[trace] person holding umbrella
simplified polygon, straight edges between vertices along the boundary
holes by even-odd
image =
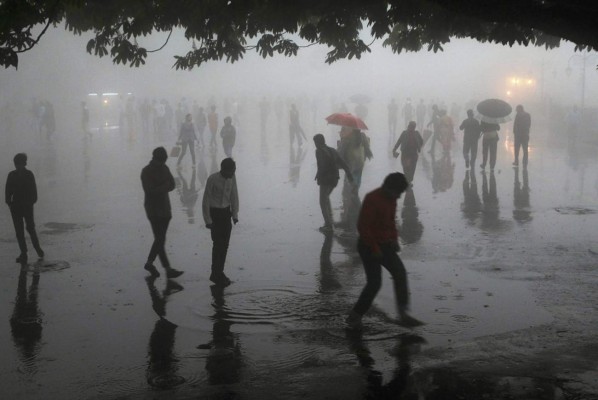
[[[493,171],[496,163],[497,145],[499,138],[498,132],[500,129],[499,123],[505,122],[509,120],[509,116],[512,111],[512,107],[507,103],[499,99],[488,99],[481,102],[477,105],[477,110],[480,115],[480,130],[482,134],[482,152],[483,160],[480,166],[483,171],[486,165],[489,161],[491,171]]]
[[[498,132],[500,128],[499,124],[481,121],[480,125],[480,129],[482,134],[482,163],[479,167],[484,170],[488,162],[489,157],[489,164],[491,171],[493,171],[496,163],[497,148],[497,144],[499,140]]]

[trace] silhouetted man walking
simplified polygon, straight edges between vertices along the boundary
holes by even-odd
[[[467,118],[463,120],[459,128],[459,129],[464,131],[463,144],[463,154],[467,170],[470,166],[474,168],[477,156],[478,148],[478,143],[481,132],[479,121],[474,118],[473,110],[469,109],[467,112]]]
[[[337,185],[340,177],[337,169],[342,168],[345,172],[347,178],[352,184],[353,178],[348,166],[340,156],[336,150],[326,145],[324,136],[321,134],[316,134],[313,138],[316,149],[315,153],[317,164],[317,171],[315,179],[320,188],[319,199],[321,209],[324,221],[324,225],[318,229],[323,232],[333,232],[333,218],[330,200],[330,194]]]
[[[531,115],[525,111],[522,105],[518,105],[516,108],[516,114],[513,125],[514,143],[514,160],[513,165],[518,167],[519,161],[519,152],[521,148],[523,152],[522,161],[523,166],[526,167],[528,162],[528,150],[529,136],[531,124]]]
[[[209,176],[206,183],[202,204],[203,217],[207,228],[211,230],[211,237],[213,242],[212,253],[212,260],[210,280],[218,285],[226,286],[230,285],[231,281],[224,273],[224,269],[232,228],[231,220],[236,224],[238,220],[239,201],[235,173],[236,169],[236,165],[232,158],[225,158],[221,163],[221,170]]]
[[[34,205],[37,201],[37,189],[34,175],[30,170],[26,169],[27,161],[27,155],[24,153],[18,153],[14,157],[15,170],[11,171],[8,175],[5,188],[5,200],[10,209],[20,250],[20,254],[16,261],[17,263],[27,263],[27,247],[24,232],[25,228],[30,236],[32,244],[40,259],[44,257],[44,253],[40,246],[35,228],[34,217]]]
[[[357,302],[346,320],[347,324],[354,329],[360,327],[362,317],[370,307],[381,286],[382,278],[382,266],[390,272],[394,282],[395,297],[399,315],[399,323],[404,326],[411,327],[422,325],[420,321],[410,316],[407,312],[409,301],[409,296],[406,270],[398,254],[400,249],[398,241],[398,233],[395,222],[397,200],[405,190],[409,187],[409,183],[403,174],[397,172],[387,175],[381,187],[367,194],[364,198],[358,221],[358,251],[362,260],[366,276],[366,284]]]
[[[153,263],[158,256],[161,263],[166,272],[167,278],[175,278],[181,275],[183,272],[172,268],[166,254],[165,249],[166,234],[171,217],[171,207],[168,193],[175,189],[175,181],[166,163],[168,155],[164,147],[158,147],[152,151],[152,159],[148,165],[143,168],[141,175],[142,184],[145,195],[144,205],[147,217],[150,222],[154,236],[154,241],[150,250],[147,261],[144,267],[152,276],[156,277],[160,275]]]

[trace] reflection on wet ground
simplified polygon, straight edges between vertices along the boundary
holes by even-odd
[[[208,174],[218,170],[223,150],[197,149],[197,167],[185,164],[178,170],[170,160],[178,188],[169,196],[174,210],[166,246],[173,266],[186,272],[177,281],[147,277],[142,267],[153,237],[143,211],[139,171],[150,159],[151,139],[107,131],[85,144],[81,159],[61,157],[61,152],[78,152],[57,146],[31,167],[38,173],[40,200],[35,213],[47,259],[24,266],[8,264],[0,272],[1,313],[0,340],[2,391],[10,398],[113,399],[219,398],[272,399],[318,398],[519,399],[556,399],[593,398],[596,367],[588,358],[598,347],[586,338],[595,333],[595,308],[596,223],[598,168],[593,158],[573,168],[559,149],[547,147],[531,152],[529,169],[510,168],[510,155],[502,147],[496,171],[465,170],[459,152],[421,156],[412,187],[399,202],[397,224],[401,233],[402,258],[408,270],[413,314],[427,324],[411,332],[396,325],[393,292],[387,275],[362,331],[346,331],[343,321],[364,284],[364,273],[356,248],[355,224],[360,198],[344,197],[342,180],[331,196],[337,224],[334,234],[320,234],[321,216],[315,182],[314,149],[310,143],[289,148],[285,133],[265,132],[257,141],[243,135],[236,148],[241,199],[240,222],[233,229],[226,271],[234,283],[222,290],[209,283],[211,239],[201,215],[201,198]],[[360,196],[377,187],[388,172],[402,167],[371,134],[375,158],[365,165]],[[5,259],[13,260],[16,247],[8,217],[4,214],[0,242]],[[562,170],[561,181],[554,178],[554,170]],[[573,351],[583,362],[571,360]]]

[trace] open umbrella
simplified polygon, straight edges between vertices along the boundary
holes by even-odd
[[[512,107],[506,102],[502,100],[498,99],[487,99],[478,103],[476,108],[478,113],[478,117],[481,121],[489,123],[503,123],[508,121],[511,119],[510,115],[512,111]]]
[[[365,130],[368,129],[367,125],[358,117],[350,113],[334,113],[324,119],[330,124]]]

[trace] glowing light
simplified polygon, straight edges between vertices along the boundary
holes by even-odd
[[[527,82],[528,86],[529,85],[533,84],[533,80],[532,79],[528,79]]]
[[[89,93],[88,96],[98,96],[98,93]]]
[[[104,99],[103,102],[106,106],[108,104],[108,100],[106,99]]]
[[[509,89],[506,93],[506,95],[510,97],[512,94],[512,93]]]
[[[120,94],[112,92],[107,92],[109,93],[102,93],[102,96],[117,96]]]

